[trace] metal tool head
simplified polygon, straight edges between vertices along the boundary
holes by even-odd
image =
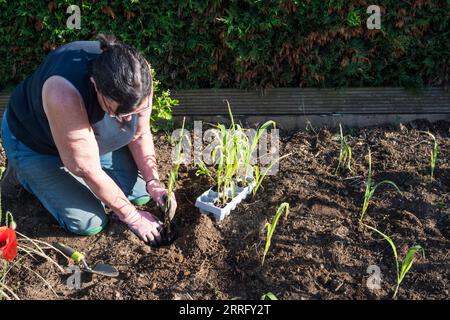
[[[111,265],[99,263],[100,264],[96,264],[93,268],[84,269],[84,271],[89,272],[95,274],[101,275],[109,277],[117,277],[119,274],[118,270],[112,266]]]
[[[84,258],[81,262],[82,268],[83,271],[95,274],[97,274],[109,277],[116,277],[120,274],[119,273],[116,268],[110,265],[101,263],[96,264],[93,268],[89,267],[89,266],[85,260]]]

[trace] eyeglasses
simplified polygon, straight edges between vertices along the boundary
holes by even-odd
[[[152,105],[150,105],[150,96],[148,96],[147,101],[147,106],[139,110],[124,114],[120,114],[119,116],[116,112],[111,112],[112,108],[107,104],[105,99],[103,95],[101,95],[104,104],[107,109],[108,114],[112,117],[116,118],[117,122],[119,122],[121,125],[124,121],[124,118],[132,115],[141,113],[152,108]]]

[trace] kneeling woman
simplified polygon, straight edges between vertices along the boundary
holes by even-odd
[[[155,152],[150,129],[150,117],[152,106],[153,84],[149,64],[137,50],[110,37],[100,35],[98,41],[77,41],[62,46],[51,52],[37,69],[14,89],[4,115],[2,125],[2,139],[8,162],[5,180],[15,176],[24,188],[35,195],[62,227],[71,232],[81,235],[91,235],[102,231],[108,220],[105,214],[105,205],[112,209],[119,218],[144,241],[154,244],[160,241],[161,222],[149,212],[137,210],[135,205],[143,205],[152,198],[162,206],[168,190],[159,182]],[[171,200],[172,211],[177,207],[174,196]]]

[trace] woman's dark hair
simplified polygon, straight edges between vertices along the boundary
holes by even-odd
[[[97,59],[93,62],[92,71],[92,76],[96,82],[96,86],[100,93],[117,102],[119,106],[116,113],[119,115],[133,112],[137,106],[141,104],[144,98],[148,96],[152,87],[152,78],[150,70],[150,66],[143,56],[133,47],[125,44],[119,41],[113,36],[108,36],[101,34],[96,38],[100,43],[100,47],[102,52]]]

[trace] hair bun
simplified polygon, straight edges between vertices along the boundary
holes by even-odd
[[[119,43],[119,42],[115,36],[111,35],[98,34],[97,39],[100,43],[100,49],[104,52],[108,51],[113,47],[120,44]]]

